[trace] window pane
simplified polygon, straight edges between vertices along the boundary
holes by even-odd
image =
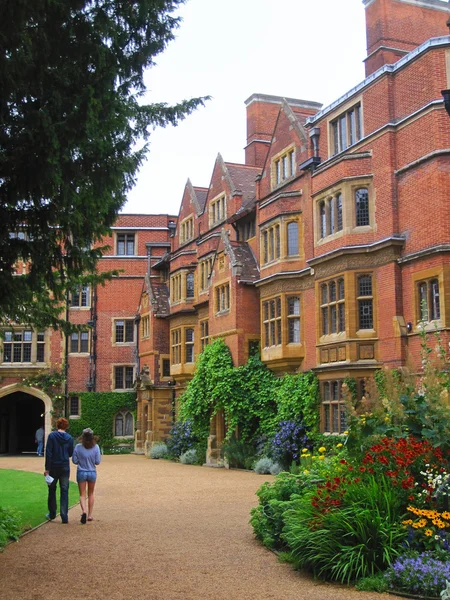
[[[325,284],[321,286],[321,303],[323,304],[327,304],[328,302],[328,286]]]
[[[125,341],[128,342],[133,342],[134,338],[134,321],[130,319],[125,321]]]
[[[125,386],[128,390],[129,389],[133,387],[133,367],[125,367]]]
[[[333,280],[329,285],[329,301],[331,302],[335,302],[336,300],[336,284]]]
[[[79,414],[79,398],[76,396],[71,396],[70,399],[70,415],[73,416],[78,416]]]
[[[115,370],[115,388],[118,389],[123,389],[124,387],[124,372],[123,367],[116,367]]]
[[[194,275],[193,273],[189,273],[186,277],[186,297],[189,298],[193,298],[194,296]]]
[[[329,332],[328,321],[328,309],[329,308],[326,307],[322,308],[322,334],[326,336]]]
[[[115,324],[116,336],[115,334],[116,342],[117,343],[124,343],[125,325],[124,321],[116,321]]]
[[[338,298],[339,300],[343,300],[345,296],[344,281],[345,280],[342,279],[338,280]]]
[[[133,422],[133,418],[131,412],[127,412],[125,416],[125,426],[124,435],[127,436],[132,436],[134,432]]]
[[[3,362],[7,363],[11,363],[12,361],[12,344],[10,343],[4,343],[3,350]]]
[[[82,332],[81,335],[80,348],[80,352],[87,353],[89,349],[89,336],[88,332]]]
[[[299,253],[298,236],[298,225],[296,222],[292,222],[287,225],[288,248],[288,256],[296,255]]]
[[[365,226],[369,225],[369,203],[368,190],[365,188],[361,188],[355,191],[356,213],[356,226]]]
[[[115,422],[115,435],[118,436],[123,436],[123,429],[124,431],[123,424],[123,418],[122,414],[118,414],[120,415],[116,415]]]
[[[335,232],[336,222],[336,199],[332,197],[329,202],[329,212],[330,210],[329,218],[329,231],[331,235]]]
[[[336,305],[331,305],[330,308],[330,317],[331,321],[330,325],[331,333],[336,333],[337,331],[337,314]]]
[[[360,276],[358,279],[358,295],[361,296],[372,296],[372,277],[369,275],[363,275],[365,276]]]
[[[324,428],[325,432],[331,432],[330,413],[330,405],[325,405],[324,408]]]
[[[440,319],[440,306],[439,287],[439,283],[437,279],[435,279],[430,282],[431,300],[431,319]]]
[[[343,212],[342,195],[343,194],[339,193],[336,198],[337,208],[337,231],[342,231],[343,227]]]
[[[74,333],[72,334],[71,335],[70,348],[70,352],[73,353],[78,353],[78,333]]]
[[[29,343],[25,343],[23,347],[23,362],[31,362],[31,344]]]
[[[338,306],[338,317],[339,321],[338,326],[338,331],[341,332],[345,331],[345,304],[341,302]]]
[[[134,235],[132,234],[128,234],[127,237],[127,255],[134,255]]]
[[[292,318],[294,319],[289,319],[288,323],[289,329],[289,343],[300,343],[300,319],[296,318]]]
[[[320,206],[320,234],[321,238],[322,238],[326,237],[327,233],[326,224],[326,215],[325,202],[321,202],[319,206]]]
[[[300,313],[300,298],[298,297],[289,297],[288,302],[288,314],[291,315],[299,315]]]
[[[373,317],[372,300],[359,300],[359,329],[373,329]]]

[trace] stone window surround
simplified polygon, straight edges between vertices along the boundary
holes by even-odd
[[[294,214],[291,213],[277,216],[265,222],[260,226],[261,270],[274,264],[282,260],[297,260],[303,258],[303,246],[302,242],[303,234],[303,222],[299,213]],[[279,226],[279,243],[280,255],[264,263],[265,249],[265,233],[277,225]],[[299,255],[288,255],[288,225],[293,222],[298,223],[298,245]],[[274,234],[274,242],[275,240],[275,232]]]
[[[372,176],[364,176],[360,177],[355,177],[344,178],[332,186],[313,196],[314,208],[314,218],[315,222],[314,231],[314,242],[316,247],[349,234],[362,234],[376,231],[375,216],[375,207],[376,201],[374,189],[372,183]],[[338,193],[342,193],[342,217],[343,225],[342,230],[337,231],[322,238],[321,235],[321,226],[320,207],[322,202],[336,197]],[[369,196],[369,225],[363,226],[356,226],[356,203],[355,192],[361,188],[367,188]]]

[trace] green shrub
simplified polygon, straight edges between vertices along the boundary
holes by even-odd
[[[0,550],[4,548],[4,547],[9,541],[18,539],[21,533],[21,520],[19,512],[13,508],[0,507]]]
[[[155,443],[150,449],[149,454],[149,458],[154,459],[168,458],[169,454],[167,446],[165,443]]]
[[[267,457],[262,457],[254,464],[253,469],[257,474],[270,474],[271,470],[274,465],[275,464],[273,460]]]
[[[180,462],[183,464],[196,464],[198,461],[197,453],[195,449],[196,448],[192,448],[180,455]]]
[[[267,547],[280,549],[284,547],[284,542],[281,537],[284,525],[284,514],[286,510],[292,506],[292,498],[297,498],[308,489],[308,482],[306,485],[299,476],[291,474],[287,472],[281,472],[273,482],[265,482],[256,493],[259,498],[259,505],[251,510],[251,517],[250,522],[253,528],[255,536]]]
[[[233,434],[230,439],[224,442],[222,446],[222,450],[225,458],[231,468],[236,468],[251,469],[256,457],[256,451],[254,445],[239,439]]]
[[[323,497],[318,497],[314,490],[293,502],[293,506],[283,515],[286,523],[283,536],[290,550],[293,562],[297,568],[303,568],[311,571],[318,577],[343,583],[349,583],[364,577],[372,576],[388,567],[402,549],[406,534],[400,523],[402,515],[400,502],[396,491],[385,477],[368,477],[362,481],[339,480],[346,487],[327,504]],[[332,505],[333,501],[338,502],[337,506]]]
[[[375,574],[377,575],[362,578],[357,582],[355,586],[357,590],[362,591],[372,591],[380,593],[386,592],[388,588],[388,584],[386,579],[383,573]]]

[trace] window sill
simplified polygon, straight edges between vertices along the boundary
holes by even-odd
[[[230,313],[230,309],[226,309],[215,313],[216,318],[217,317],[224,316]]]
[[[77,420],[81,418],[81,416],[79,415],[69,415],[69,420]]]
[[[71,311],[86,311],[91,309],[91,306],[70,306],[69,309]]]
[[[135,391],[134,388],[125,388],[121,389],[115,388],[112,390],[115,392],[131,392]]]
[[[88,352],[71,352],[70,351],[69,356],[74,357],[86,357],[90,356],[90,353]]]

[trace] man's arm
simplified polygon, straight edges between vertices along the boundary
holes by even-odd
[[[53,439],[51,435],[48,438],[46,447],[45,458],[45,470],[44,474],[47,475],[50,469],[52,461],[53,449]]]

